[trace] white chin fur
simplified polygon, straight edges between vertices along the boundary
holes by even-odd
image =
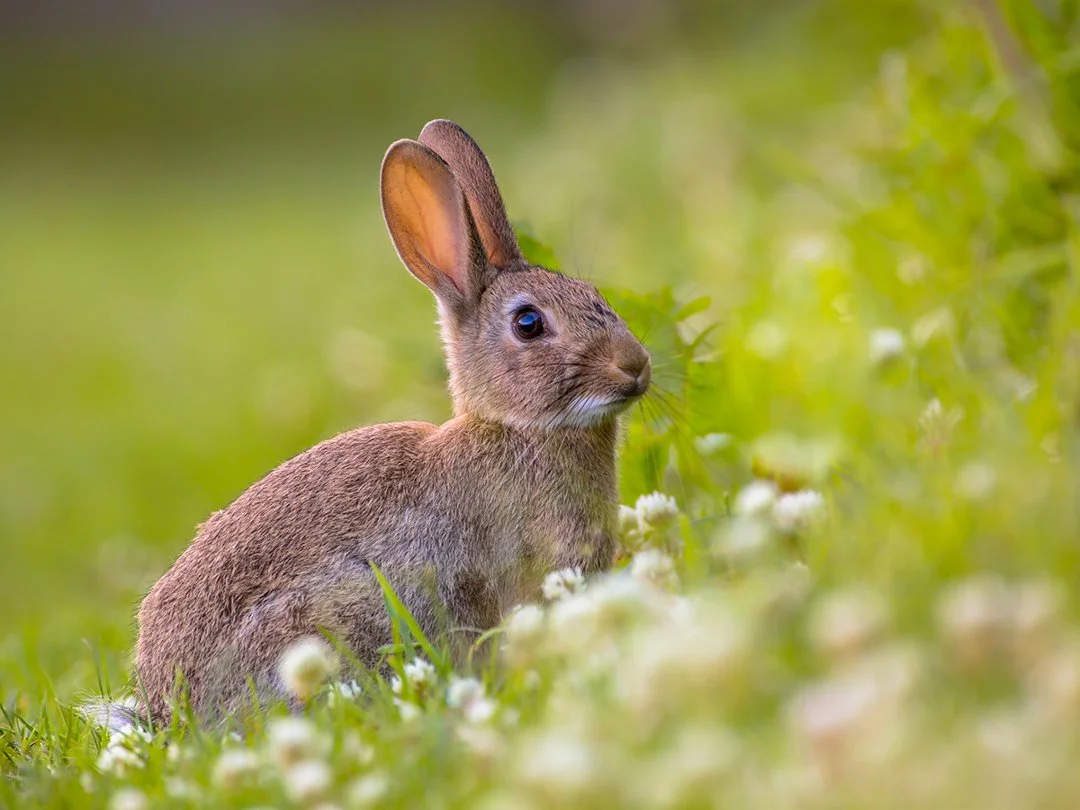
[[[625,407],[625,401],[621,399],[613,400],[609,398],[590,395],[577,399],[554,420],[548,424],[553,428],[584,428],[592,426],[616,414]]]

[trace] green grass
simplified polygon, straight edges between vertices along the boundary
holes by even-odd
[[[1003,2],[1005,39],[989,40],[969,5],[820,3],[747,28],[744,37],[699,31],[692,45],[564,62],[575,48],[534,27],[518,63],[505,42],[481,60],[486,28],[460,23],[464,57],[440,37],[450,18],[416,25],[429,54],[410,77],[370,78],[404,36],[390,13],[355,40],[347,29],[262,33],[240,48],[231,37],[170,45],[148,80],[123,70],[124,54],[22,51],[42,96],[21,99],[0,167],[0,444],[0,534],[9,565],[0,635],[0,806],[317,806],[892,806],[1067,807],[1075,795],[1080,658],[1077,616],[1080,372],[1076,147],[1080,146],[1076,19],[1070,5]],[[399,689],[372,676],[356,698],[318,696],[284,748],[279,707],[268,707],[241,739],[179,727],[126,743],[138,765],[122,775],[96,765],[108,739],[72,713],[79,698],[124,684],[138,598],[190,539],[194,525],[282,459],[351,424],[411,418],[441,420],[449,411],[429,295],[397,264],[378,214],[374,180],[384,145],[449,112],[488,148],[512,213],[572,271],[596,281],[652,349],[656,392],[627,422],[622,462],[623,502],[657,490],[674,497],[679,514],[626,534],[626,571],[548,606],[538,628],[519,615],[468,671],[414,674]],[[822,495],[818,517],[783,531],[785,509],[745,515],[748,485],[762,477]],[[360,73],[376,124],[356,109],[337,113]],[[293,760],[309,762],[310,795],[303,795]],[[491,28],[539,24],[506,12]],[[453,681],[469,674],[484,684],[482,697]],[[214,93],[250,104],[220,112]],[[86,71],[60,96],[73,65]],[[649,553],[664,549],[676,576]]]

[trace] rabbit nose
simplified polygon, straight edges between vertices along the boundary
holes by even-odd
[[[617,370],[633,384],[635,394],[641,394],[647,389],[651,379],[651,365],[649,356],[643,349],[617,359],[616,364]]]

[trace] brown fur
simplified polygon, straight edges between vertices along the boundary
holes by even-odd
[[[368,665],[376,663],[378,647],[389,642],[389,623],[371,564],[383,570],[426,632],[438,638],[450,630],[491,628],[517,603],[536,598],[544,573],[573,565],[590,572],[610,567],[614,550],[616,414],[648,386],[648,355],[593,287],[524,262],[487,162],[471,138],[449,121],[427,125],[419,141],[399,141],[390,148],[382,166],[382,198],[388,228],[405,266],[437,294],[456,416],[445,424],[403,423],[365,427],[339,435],[284,463],[203,524],[189,547],[150,591],[140,609],[136,672],[155,721],[167,720],[180,671],[196,714],[207,720],[244,705],[250,677],[262,698],[282,695],[275,667],[284,649],[299,637],[327,629]],[[527,304],[543,313],[546,335],[526,343],[510,327],[516,310]]]

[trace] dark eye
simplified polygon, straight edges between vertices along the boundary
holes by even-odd
[[[544,334],[544,323],[541,314],[536,310],[530,307],[526,307],[517,311],[514,316],[513,327],[516,334],[521,340],[533,340]]]

